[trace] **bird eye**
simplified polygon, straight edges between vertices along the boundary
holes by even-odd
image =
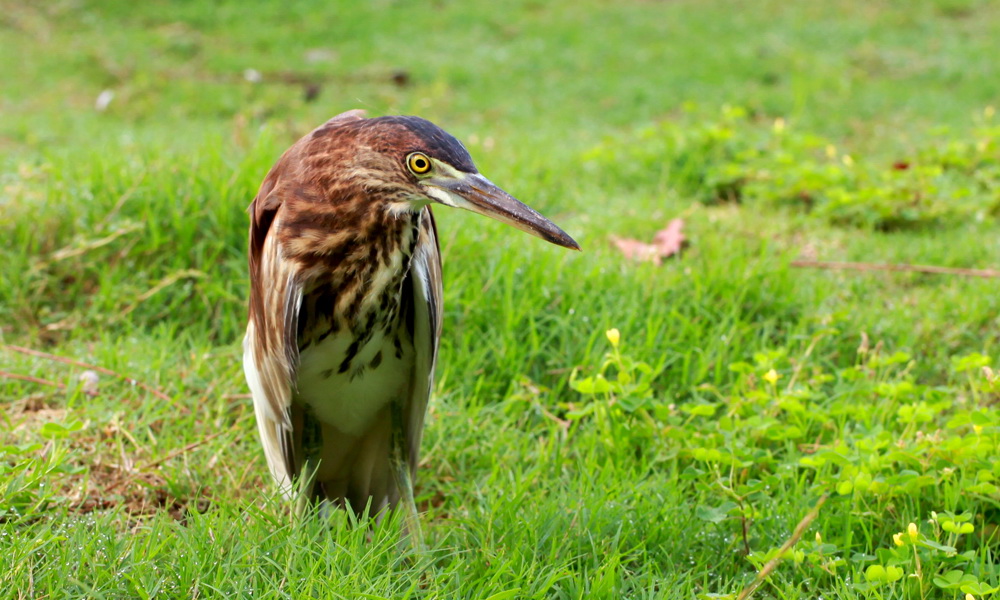
[[[430,159],[424,154],[419,152],[413,152],[407,158],[407,164],[409,169],[416,175],[423,175],[430,171],[431,167]]]

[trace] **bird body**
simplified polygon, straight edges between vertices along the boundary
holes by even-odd
[[[479,174],[463,145],[435,125],[416,117],[365,118],[360,110],[338,115],[294,144],[270,170],[250,207],[250,311],[244,346],[244,371],[253,396],[258,427],[270,471],[286,494],[301,480],[303,496],[378,513],[404,498],[413,514],[412,483],[441,331],[441,266],[431,202],[466,208],[510,223],[558,244],[578,249],[572,239],[540,215],[506,194]]]

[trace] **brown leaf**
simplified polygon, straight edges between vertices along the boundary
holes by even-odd
[[[612,241],[627,258],[638,261],[651,261],[660,266],[663,259],[679,253],[687,241],[682,231],[684,223],[683,219],[677,218],[670,221],[666,227],[655,234],[651,244],[628,238],[612,237]]]
[[[612,237],[612,241],[627,258],[638,261],[652,261],[660,265],[661,259],[655,246],[637,240],[624,238]]]
[[[670,221],[667,227],[657,232],[654,236],[654,244],[659,250],[661,257],[666,258],[680,252],[686,240],[682,231],[684,224],[683,219],[677,218]]]

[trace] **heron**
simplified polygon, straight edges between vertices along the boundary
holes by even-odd
[[[258,429],[268,467],[280,490],[300,507],[322,503],[379,516],[403,503],[407,529],[419,531],[413,486],[427,403],[432,389],[442,322],[442,277],[440,251],[431,205],[461,208],[496,219],[564,248],[581,249],[566,232],[480,174],[464,145],[437,125],[416,116],[365,117],[365,111],[353,110],[334,117],[293,144],[269,170],[249,208],[249,316],[244,343],[243,370],[252,395]]]

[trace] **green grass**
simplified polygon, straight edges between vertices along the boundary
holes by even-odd
[[[0,374],[0,564],[6,597],[641,598],[736,597],[824,496],[816,519],[754,595],[763,598],[962,598],[1000,586],[1000,383],[989,371],[1000,353],[1000,300],[995,279],[797,269],[795,258],[995,269],[1000,263],[1000,119],[993,113],[1000,88],[1000,9],[986,1],[694,2],[400,3],[0,2],[0,56],[0,121]],[[430,118],[465,140],[483,173],[563,226],[585,249],[568,253],[467,213],[437,210],[445,266],[445,334],[416,483],[429,549],[410,556],[398,544],[399,522],[353,525],[345,513],[295,523],[268,480],[239,363],[246,302],[245,208],[270,165],[295,138],[337,112],[361,106],[373,114],[414,113]],[[613,235],[648,239],[674,217],[684,217],[690,246],[660,267],[626,261],[609,241]],[[80,384],[84,368],[11,348],[24,347],[112,370],[159,392],[101,373],[95,395]],[[94,107],[103,89],[115,92],[104,111]],[[612,327],[621,331],[618,348],[605,335]]]

